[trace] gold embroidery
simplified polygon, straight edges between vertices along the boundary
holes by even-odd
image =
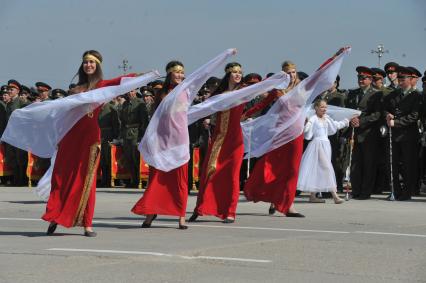
[[[87,171],[84,183],[82,195],[80,201],[74,221],[74,226],[83,226],[83,218],[87,205],[88,199],[90,195],[91,187],[94,178],[96,174],[98,161],[100,156],[100,143],[95,143],[90,147],[88,167],[87,166]]]
[[[93,118],[93,114],[94,116],[93,111],[89,112],[87,115],[89,118]]]
[[[230,116],[230,110],[228,110],[219,113],[220,117],[220,125],[219,132],[212,146],[212,150],[208,161],[207,170],[207,178],[211,178],[210,177],[216,170],[218,156],[220,152],[222,146],[228,129],[229,120]]]

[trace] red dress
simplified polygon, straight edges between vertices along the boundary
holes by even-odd
[[[193,211],[199,215],[213,215],[222,219],[229,217],[235,218],[240,189],[239,179],[244,150],[242,131],[240,124],[241,115],[244,109],[244,105],[239,105],[229,110],[218,113],[217,119],[212,141],[209,145],[207,154],[204,160],[202,174],[200,180],[200,188],[197,199],[197,205]]]
[[[262,201],[274,204],[277,210],[285,214],[287,213],[294,200],[295,196],[301,159],[303,151],[303,134],[294,140],[272,151],[267,153],[257,160],[253,170],[244,187],[244,192],[247,200],[257,202]]]
[[[264,155],[256,161],[254,168],[245,184],[244,191],[247,200],[257,202],[262,201],[274,204],[277,210],[283,213],[287,213],[294,200],[296,191],[300,163],[303,151],[303,134],[294,140]],[[266,98],[245,112],[245,116],[249,116],[261,110],[278,98],[280,91],[276,90],[272,90]]]
[[[142,197],[134,206],[131,211],[136,214],[143,215],[157,214],[164,215],[185,216],[188,196],[188,163],[185,164],[168,172],[167,172],[151,167],[149,171],[149,181],[148,186]],[[167,93],[171,91],[174,86],[172,86]],[[161,97],[158,102],[159,105]]]
[[[91,227],[94,212],[96,187],[96,174],[99,161],[100,151],[100,129],[98,125],[98,116],[102,107],[98,107],[79,120],[63,138],[58,145],[58,150],[52,174],[51,185],[51,190],[45,213],[41,219],[51,222],[55,222],[67,228],[75,226]],[[121,77],[110,80],[102,80],[97,84],[97,88],[120,84]]]

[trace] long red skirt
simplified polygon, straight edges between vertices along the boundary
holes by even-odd
[[[188,196],[188,163],[187,163],[179,167],[168,172],[166,172],[150,167],[149,184],[143,196],[134,206],[131,211],[136,214],[142,215],[157,214],[164,215],[185,216]]]
[[[245,185],[244,192],[247,200],[255,202],[263,201],[274,204],[276,209],[284,214],[287,213],[294,200],[295,196],[298,178],[299,168],[303,151],[303,134],[294,140],[264,155],[257,161],[251,174]]]

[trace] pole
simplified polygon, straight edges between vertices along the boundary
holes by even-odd
[[[390,153],[389,151],[390,159],[390,181],[391,195],[389,196],[389,200],[391,201],[395,201],[394,191],[393,176],[393,172],[392,147],[392,127],[389,127],[389,147]]]
[[[346,175],[345,177],[346,181],[346,185],[345,192],[346,192],[345,196],[345,200],[348,201],[349,201],[350,197],[349,192],[349,187],[351,187],[350,178],[350,171],[352,160],[352,156],[354,141],[354,132],[355,128],[352,127],[352,129],[350,141],[350,145],[349,160],[349,164],[346,170]]]

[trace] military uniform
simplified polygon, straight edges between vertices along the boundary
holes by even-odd
[[[26,175],[26,171],[28,162],[28,153],[25,151],[7,144],[6,149],[6,157],[8,165],[13,169],[13,185],[18,186],[23,186],[28,184],[28,179]],[[13,111],[24,107],[28,105],[28,103],[25,103],[17,97],[16,97],[6,105],[6,110],[8,119],[9,119]]]
[[[126,162],[126,166],[131,174],[131,187],[137,187],[139,183],[139,169],[140,155],[137,147],[139,142],[143,136],[148,123],[148,112],[145,103],[139,98],[136,97],[126,100],[122,106],[120,115],[121,127],[121,136],[123,140],[123,152]]]
[[[374,188],[379,144],[379,120],[381,116],[381,94],[376,92],[371,86],[365,90],[359,88],[349,91],[345,103],[346,107],[360,110],[361,114],[359,118],[360,126],[354,129],[354,144],[352,156],[351,172],[350,176],[352,187],[352,194],[354,198],[365,199],[369,198]],[[348,132],[352,131],[351,127]]]
[[[98,119],[99,125],[101,132],[101,147],[100,166],[102,173],[101,186],[109,187],[111,180],[111,151],[110,144],[113,140],[118,138],[120,129],[120,123],[118,111],[116,107],[113,102],[109,102],[102,106]]]
[[[405,93],[401,89],[397,89],[386,96],[384,100],[384,106],[385,114],[389,113],[395,116],[395,125],[392,129],[392,144],[393,184],[395,192],[395,197],[400,200],[410,199],[411,195],[415,192],[417,184],[417,161],[419,133],[417,125],[417,121],[419,117],[420,96],[418,92],[411,90]],[[399,174],[402,173],[405,187],[403,190],[399,181]],[[402,166],[399,166],[401,162]]]

